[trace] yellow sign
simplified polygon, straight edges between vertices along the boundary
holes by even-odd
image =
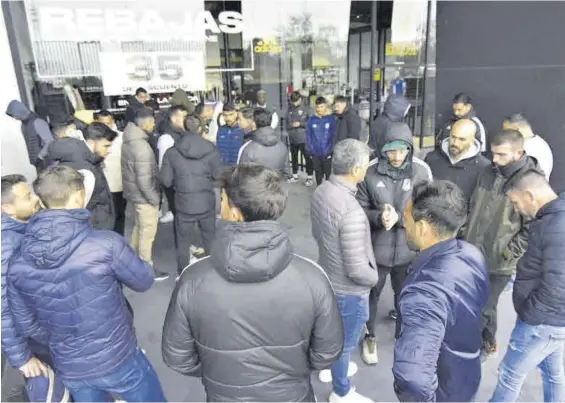
[[[381,79],[381,70],[380,68],[376,68],[374,74],[374,78],[373,76],[374,81],[380,81]]]
[[[254,48],[255,53],[281,53],[282,51],[282,47],[280,43],[275,39],[266,39],[264,40],[260,40]]]
[[[402,43],[397,44],[387,43],[386,46],[386,56],[418,56],[418,46],[411,44],[406,43],[402,44]]]

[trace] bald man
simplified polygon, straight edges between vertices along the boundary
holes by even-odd
[[[448,180],[458,185],[469,200],[475,188],[479,176],[486,166],[490,165],[490,161],[481,154],[481,144],[476,138],[477,126],[474,121],[467,119],[461,119],[454,123],[451,129],[450,135],[447,139],[443,140],[440,146],[426,156],[425,161],[431,168],[434,179],[443,180]]]

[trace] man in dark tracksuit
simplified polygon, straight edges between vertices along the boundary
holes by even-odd
[[[410,108],[410,103],[401,95],[392,94],[386,100],[383,109],[383,113],[374,121],[369,138],[369,146],[376,152],[376,156],[379,157],[378,146],[381,137],[384,136],[387,131],[390,124],[394,122],[404,122],[406,116]]]
[[[470,201],[470,211],[467,224],[462,232],[465,240],[479,248],[484,255],[488,265],[490,282],[490,294],[483,313],[483,337],[482,360],[497,353],[496,333],[497,329],[497,306],[500,295],[515,271],[518,260],[526,250],[528,239],[528,227],[525,219],[515,208],[505,192],[509,182],[519,179],[525,172],[537,168],[535,160],[525,154],[524,147],[524,139],[519,132],[512,130],[504,130],[491,140],[491,150],[493,157],[493,165],[486,168],[480,176]]]
[[[298,182],[298,177],[299,153],[305,161],[305,167],[307,175],[307,184],[312,184],[313,169],[311,159],[306,156],[305,148],[306,136],[306,124],[310,115],[310,112],[307,106],[303,104],[302,96],[297,90],[291,94],[287,115],[286,124],[286,129],[289,136],[292,167],[292,171],[293,175],[289,182]]]
[[[202,138],[201,120],[193,115],[186,118],[187,133],[183,136],[165,153],[160,173],[162,186],[174,188],[174,193],[176,210],[175,219],[175,241],[177,252],[178,274],[190,263],[190,246],[193,244],[196,226],[200,229],[206,255],[209,254],[215,231],[215,199],[214,184],[221,167],[221,158],[214,145],[210,142]]]
[[[373,161],[367,172],[365,179],[358,187],[357,199],[368,217],[372,231],[371,235],[375,257],[379,273],[379,282],[371,290],[369,298],[370,316],[367,323],[368,333],[363,343],[362,359],[368,364],[373,365],[378,362],[376,341],[377,309],[378,301],[385,284],[387,275],[391,274],[391,281],[395,296],[395,306],[397,310],[398,297],[403,283],[406,278],[409,266],[417,254],[408,247],[404,223],[403,212],[412,194],[413,186],[433,179],[431,171],[425,162],[413,156],[414,150],[412,133],[407,124],[399,122],[391,122],[384,136],[380,136],[378,147],[380,158]],[[395,337],[399,337],[401,320],[397,317]]]
[[[347,100],[344,96],[337,96],[334,101],[336,113],[336,127],[335,144],[339,143],[342,140],[349,138],[360,140],[361,136],[362,122],[356,110],[351,108]]]

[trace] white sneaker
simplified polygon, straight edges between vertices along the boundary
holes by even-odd
[[[319,380],[323,383],[329,383],[332,381],[332,377],[331,370],[329,369],[324,369],[326,370],[321,370],[319,373]],[[348,377],[351,377],[356,374],[358,370],[358,365],[354,362],[350,362],[348,368]]]
[[[314,183],[312,178],[308,177],[305,182],[305,186],[308,187],[314,186],[313,185]]]
[[[190,248],[190,252],[192,256],[196,257],[200,255],[204,255],[205,252],[203,248],[193,245],[191,245]]]
[[[329,397],[329,403],[346,403],[350,402],[355,403],[373,403],[372,400],[360,394],[353,388],[351,388],[348,394],[342,397],[332,392]]]
[[[362,344],[362,351],[361,355],[364,362],[368,365],[376,365],[378,362],[378,356],[377,343],[375,338],[365,337]]]
[[[172,212],[169,211],[160,218],[160,223],[169,223],[173,221],[174,220],[174,216]]]
[[[298,176],[296,175],[294,175],[288,179],[287,182],[288,183],[295,183],[299,181]]]

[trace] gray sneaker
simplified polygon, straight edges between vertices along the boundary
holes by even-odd
[[[376,338],[370,337],[365,337],[363,341],[362,348],[362,358],[364,362],[368,365],[376,365],[378,362],[378,358],[377,343]]]

